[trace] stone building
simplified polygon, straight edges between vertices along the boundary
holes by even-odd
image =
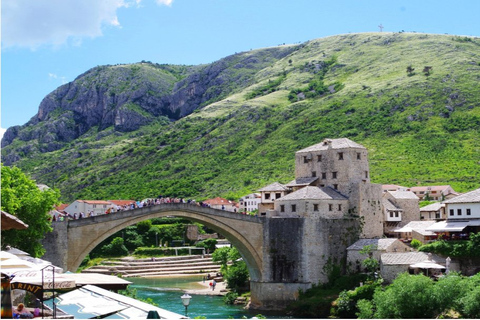
[[[383,194],[384,220],[384,233],[388,235],[396,236],[392,234],[394,230],[402,227],[412,221],[416,221],[420,220],[419,198],[411,191],[388,191]]]
[[[348,199],[348,207],[345,213],[351,216],[358,216],[362,218],[364,223],[361,235],[362,238],[370,238],[381,237],[383,233],[382,198],[382,189],[381,185],[370,183],[370,178],[367,148],[347,138],[339,139],[326,139],[322,142],[296,152],[295,159],[295,182],[299,188],[310,181],[309,185],[321,188],[329,187]],[[292,182],[287,185],[294,187],[294,183]]]
[[[360,239],[353,244],[347,248],[347,263],[348,269],[352,272],[361,272],[366,271],[362,265],[363,260],[369,257],[368,255],[360,252],[367,246],[370,246],[371,248],[372,257],[380,261],[381,255],[385,253],[401,253],[408,252],[412,249],[398,239],[390,238],[381,238],[377,239]]]
[[[283,185],[278,182],[275,182],[267,186],[258,190],[261,194],[261,199],[258,205],[259,215],[264,216],[267,210],[273,210],[275,200],[280,198],[284,196],[290,192],[289,188]]]
[[[282,290],[297,290],[302,286],[307,286],[328,281],[328,269],[336,265],[346,272],[347,247],[360,238],[379,238],[383,236],[382,186],[370,182],[367,148],[344,137],[343,139],[326,139],[320,143],[296,152],[295,157],[295,179],[285,185],[276,182],[259,190],[262,196],[259,212],[260,216],[266,216],[266,224],[268,240],[264,248],[265,256],[269,256],[270,264],[264,272],[272,277],[271,281],[281,283],[298,283],[298,287],[293,286],[289,289],[284,285]],[[274,294],[273,290],[268,292],[269,295]]]

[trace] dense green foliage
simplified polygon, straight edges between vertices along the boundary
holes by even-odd
[[[419,251],[435,253],[440,255],[454,257],[480,257],[480,233],[474,234],[472,233],[468,240],[447,241],[441,240],[437,241],[424,245],[419,248]]]
[[[354,289],[360,282],[364,282],[367,276],[359,274],[360,275],[341,276],[334,279],[328,283],[323,285],[313,286],[312,288],[300,293],[298,300],[288,305],[286,309],[287,313],[291,315],[295,318],[327,318],[330,316],[334,302],[342,291]]]
[[[166,246],[172,246],[174,240],[183,243],[185,236],[186,225],[191,224],[188,220],[181,218],[157,218],[140,222],[135,225],[130,226],[114,234],[106,239],[90,252],[89,258],[95,258],[109,256],[125,256],[131,253],[137,256],[162,256],[175,255],[174,249],[158,247],[161,245]],[[188,254],[188,250],[179,250],[179,254]],[[199,232],[204,232],[200,227]],[[187,240],[187,245],[191,242]]]
[[[52,210],[54,205],[58,203],[60,194],[58,190],[50,189],[39,190],[35,182],[28,177],[18,167],[8,167],[1,165],[1,209],[15,216],[30,226],[24,230],[2,230],[1,235],[1,244],[3,249],[8,245],[15,247],[28,253],[34,257],[41,257],[45,252],[45,250],[40,242],[44,237],[46,232],[52,231],[50,219],[48,212]]]
[[[23,156],[21,150],[28,147],[19,138],[1,152],[3,156],[15,148],[19,158],[16,164],[40,182],[58,187],[65,202],[77,199],[141,199],[159,194],[202,199],[218,196],[236,199],[275,181],[286,183],[294,177],[294,152],[327,138],[347,137],[365,146],[369,152],[372,182],[408,186],[449,184],[459,193],[479,188],[480,128],[480,93],[478,89],[480,53],[480,40],[474,37],[465,42],[456,36],[400,33],[366,33],[335,36],[311,41],[298,46],[290,55],[254,72],[245,68],[231,69],[231,78],[222,79],[220,88],[212,86],[209,90],[215,103],[207,104],[190,115],[174,122],[150,123],[131,133],[116,132],[113,128],[93,128],[60,150]],[[299,101],[289,101],[289,93],[298,89],[307,93],[319,92]],[[341,83],[341,90],[320,94],[326,87]],[[252,59],[261,57],[263,49],[248,52]],[[228,66],[235,66],[235,55],[228,59]],[[427,77],[422,71],[425,66],[432,66]],[[410,74],[406,72],[408,66],[416,70]],[[213,94],[218,89],[221,98]]]
[[[236,248],[222,247],[215,250],[212,255],[212,261],[221,264],[221,271],[227,283],[227,287],[235,292],[245,291],[248,285],[249,275],[248,269],[246,263],[241,259],[241,255]],[[227,304],[233,296],[233,295],[228,298]]]
[[[410,275],[405,273],[400,275],[394,280],[392,284],[383,288],[377,288],[370,302],[365,302],[365,300],[357,305],[360,311],[357,315],[360,317],[385,318],[401,318],[406,319],[425,318],[435,318],[444,315],[453,310],[465,318],[476,318],[480,317],[480,286],[480,274],[470,277],[463,277],[457,274],[453,273],[441,278],[435,283],[431,278],[421,275]]]

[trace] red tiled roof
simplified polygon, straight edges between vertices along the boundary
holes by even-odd
[[[108,200],[108,202],[112,203],[118,206],[131,205],[129,204],[135,203],[135,200]]]
[[[409,188],[412,192],[419,191],[441,191],[445,190],[451,186],[447,185],[443,185],[441,186],[418,186]]]
[[[68,208],[69,204],[61,204],[56,206],[55,205],[55,209],[58,211],[64,211],[67,206]]]
[[[219,197],[215,197],[217,198],[209,199],[208,199],[202,202],[209,204],[210,205],[235,205],[235,202],[227,200],[227,199]]]
[[[89,204],[103,204],[107,205],[111,204],[110,202],[103,200],[77,200],[75,201],[82,202]]]

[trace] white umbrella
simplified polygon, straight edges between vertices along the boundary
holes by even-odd
[[[444,266],[431,261],[423,261],[425,262],[421,262],[410,265],[411,268],[430,269],[446,269],[446,267]]]
[[[15,255],[5,251],[0,251],[0,261],[3,261],[8,259],[17,258],[17,256],[15,256]]]

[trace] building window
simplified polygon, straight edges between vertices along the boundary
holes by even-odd
[[[343,160],[343,152],[339,152],[338,155],[338,160]]]
[[[393,218],[394,214],[395,213],[391,212],[389,213],[391,218]]]
[[[319,211],[318,206],[318,204],[313,204],[313,210],[315,211]]]
[[[337,172],[332,172],[332,178],[335,179],[337,178]]]
[[[294,204],[291,205],[292,212],[296,212],[296,205]]]
[[[399,216],[399,214],[397,210],[395,213],[395,217],[398,218]]]
[[[270,199],[270,194],[269,193],[265,193],[265,198],[266,200]]]
[[[329,204],[329,211],[333,211],[333,204]]]
[[[361,153],[357,153],[357,160],[361,160]]]
[[[324,184],[320,184],[321,189],[322,188],[326,186]]]
[[[321,162],[322,160],[322,155],[317,155],[317,162]]]
[[[93,205],[93,208],[96,208],[97,206],[98,205]]]
[[[457,209],[457,214],[458,216],[462,215],[462,209]]]
[[[280,205],[280,212],[285,212],[285,206],[284,205]]]
[[[327,177],[326,178],[327,173],[326,172],[322,172],[322,179],[326,179]]]
[[[367,178],[369,178],[368,171],[365,171],[365,178],[369,179]]]
[[[304,163],[308,163],[308,161],[307,156],[305,156],[303,157]]]
[[[316,171],[312,171],[312,177],[316,177]]]
[[[342,209],[342,205],[340,204],[338,204],[338,211],[341,211]]]
[[[452,209],[450,209],[450,216],[454,216],[454,210]]]
[[[276,193],[275,196],[276,200],[277,199],[281,197],[281,193]]]
[[[338,184],[334,184],[333,186],[335,190],[338,190]]]
[[[471,215],[471,209],[467,208],[466,211],[466,215]]]

